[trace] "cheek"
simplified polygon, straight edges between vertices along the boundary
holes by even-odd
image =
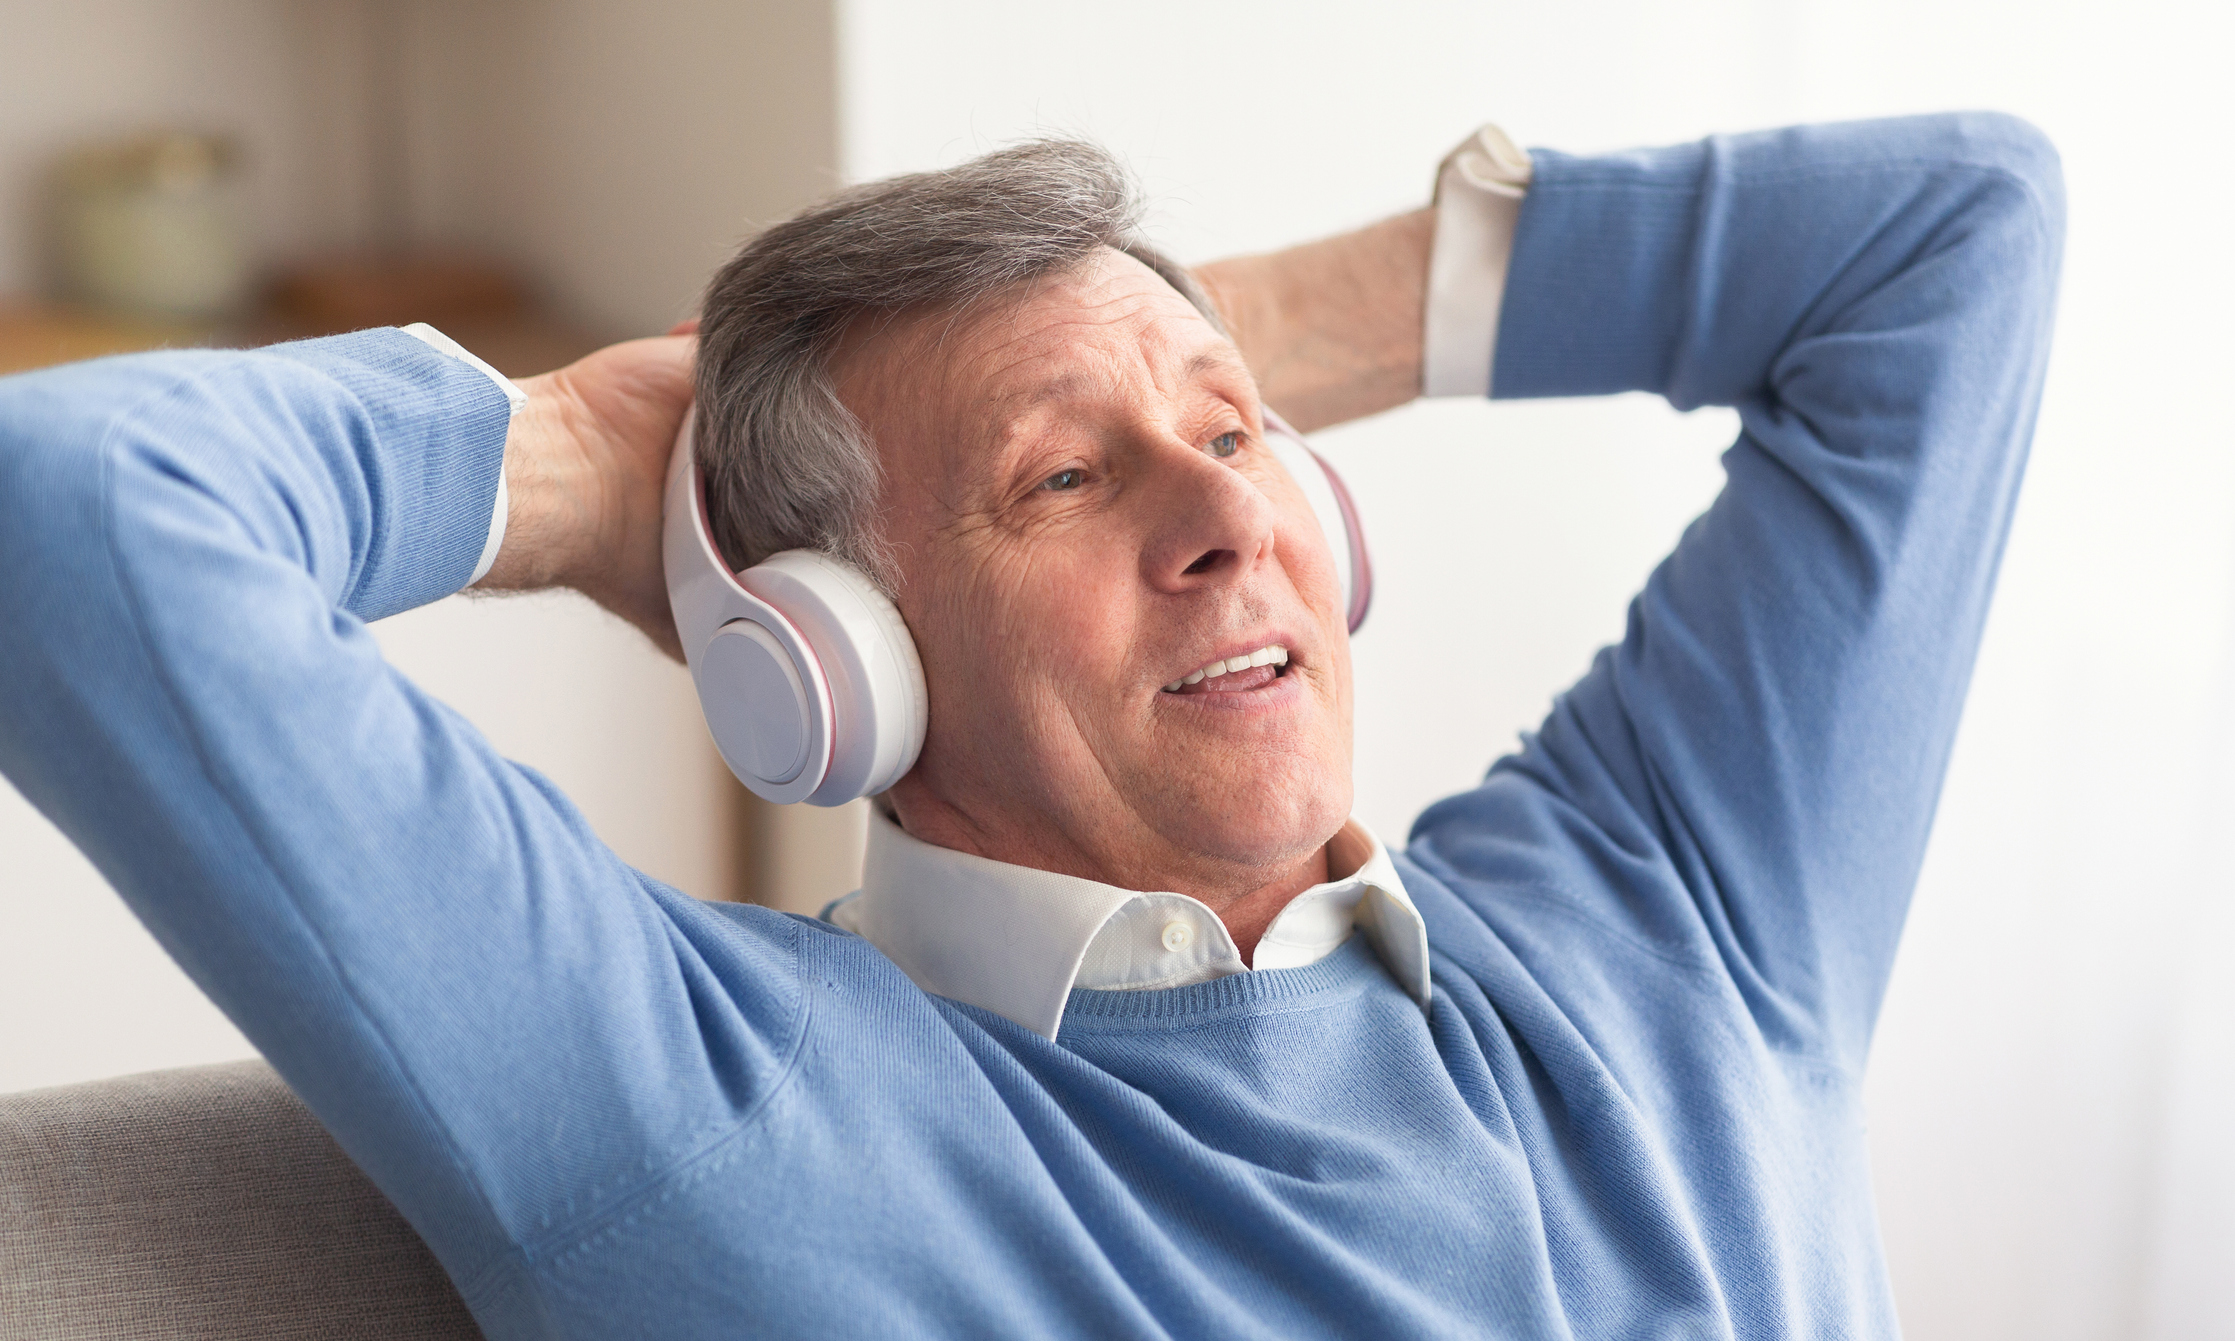
[[[1334,560],[1323,531],[1301,494],[1290,485],[1294,498],[1285,501],[1276,533],[1278,549],[1285,555],[1282,566],[1299,600],[1309,612],[1320,634],[1321,662],[1326,671],[1327,700],[1335,715],[1326,724],[1348,747],[1351,706],[1352,677],[1346,605]]]
[[[1282,565],[1299,597],[1311,611],[1325,634],[1347,636],[1347,614],[1334,559],[1316,517],[1299,497],[1293,507],[1284,508],[1275,543],[1285,557]]]
[[[981,748],[995,739],[1042,738],[1078,717],[1081,705],[1121,701],[1115,691],[1133,635],[1134,607],[1105,588],[1115,577],[1108,562],[1046,546],[989,544],[947,568],[926,586],[922,617],[932,626],[918,632],[932,704],[932,731],[951,738],[965,730]]]

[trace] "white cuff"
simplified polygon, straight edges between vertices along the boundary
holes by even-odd
[[[1425,309],[1422,394],[1426,396],[1488,396],[1503,293],[1520,206],[1533,174],[1533,161],[1494,125],[1485,125],[1452,151],[1439,166],[1435,199],[1436,221]]]
[[[526,393],[487,363],[429,324],[422,322],[402,327],[402,331],[440,352],[463,362],[490,378],[507,397],[509,419],[517,416],[527,401]],[[501,549],[508,518],[508,489],[501,462],[492,513],[484,548],[466,586],[471,586],[487,575]]]

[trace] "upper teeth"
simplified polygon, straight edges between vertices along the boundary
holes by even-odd
[[[1164,687],[1165,692],[1176,692],[1184,686],[1195,684],[1205,679],[1257,666],[1288,664],[1289,658],[1288,649],[1279,645],[1269,645],[1254,651],[1211,663]]]

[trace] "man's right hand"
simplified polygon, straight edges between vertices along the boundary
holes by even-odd
[[[667,336],[611,345],[559,370],[519,381],[529,400],[511,423],[504,456],[509,507],[501,551],[477,589],[522,591],[561,586],[577,589],[643,631],[672,658],[682,656],[667,597],[662,560],[662,507],[665,476],[676,434],[691,400],[696,322],[689,320]]]

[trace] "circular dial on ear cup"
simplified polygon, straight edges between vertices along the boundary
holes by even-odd
[[[808,760],[810,729],[805,689],[787,651],[766,628],[743,618],[724,625],[699,657],[698,678],[702,705],[725,760],[735,770],[777,785],[796,778]]]
[[[773,555],[737,577],[741,587],[776,611],[803,636],[830,691],[832,729],[827,749],[828,765],[820,784],[799,797],[814,805],[839,805],[890,786],[915,763],[926,727],[926,691],[911,633],[889,600],[866,575],[839,560],[814,551],[790,550]]]

